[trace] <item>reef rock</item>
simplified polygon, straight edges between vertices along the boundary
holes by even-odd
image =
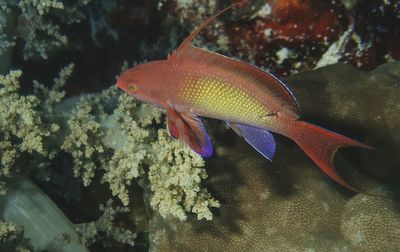
[[[359,71],[347,65],[339,64],[296,75],[290,79],[294,92],[298,96],[301,109],[307,120],[362,141],[378,149],[378,151],[362,151],[356,152],[362,157],[352,158],[352,162],[358,162],[357,167],[365,170],[375,178],[383,182],[399,188],[400,174],[399,166],[400,162],[399,152],[400,148],[400,88],[399,84],[400,74],[400,62],[385,64],[370,72]],[[341,165],[336,165],[339,170]]]
[[[400,106],[398,102],[400,95],[399,81],[400,73],[400,63],[388,63],[369,73],[358,71],[347,65],[339,64],[300,74],[292,77],[290,81],[304,112],[304,119],[359,139],[381,150],[377,151],[361,149],[342,150],[336,155],[335,162],[340,174],[349,182],[365,189],[375,187],[370,193],[386,195],[380,198],[363,194],[356,194],[346,190],[331,180],[293,143],[283,137],[277,137],[278,148],[277,153],[272,163],[264,159],[240,138],[230,131],[223,131],[215,126],[212,132],[216,153],[215,157],[207,161],[206,168],[210,178],[207,185],[213,195],[220,200],[221,206],[212,221],[197,221],[194,216],[183,222],[169,218],[165,219],[156,214],[152,217],[150,225],[150,251],[375,251],[379,248],[385,251],[400,251],[400,209],[395,207],[395,196],[387,190],[375,189],[384,187],[370,177],[391,183],[399,179],[398,165],[400,161],[394,154],[400,148]]]

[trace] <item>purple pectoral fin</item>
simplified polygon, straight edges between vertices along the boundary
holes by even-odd
[[[213,149],[210,138],[200,118],[196,116],[191,114],[181,113],[176,112],[173,108],[167,110],[168,121],[168,125],[171,135],[182,140],[194,151],[200,155],[204,157],[211,157],[213,154]]]
[[[235,123],[229,123],[230,127],[239,135],[245,139],[248,143],[267,159],[272,160],[276,150],[276,144],[273,136],[268,130],[247,125]]]

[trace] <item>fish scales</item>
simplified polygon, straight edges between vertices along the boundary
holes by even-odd
[[[217,118],[228,115],[230,121],[244,121],[259,125],[265,125],[265,120],[262,116],[271,112],[250,93],[236,85],[233,85],[232,80],[222,78],[221,76],[213,75],[209,75],[207,76],[195,73],[189,73],[183,78],[178,95],[179,99],[188,106],[196,108],[202,111],[206,111]]]

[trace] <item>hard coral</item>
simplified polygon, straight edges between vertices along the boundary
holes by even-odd
[[[350,130],[347,134],[351,135],[356,138],[365,135],[365,142],[379,149],[384,149],[385,155],[380,155],[379,152],[361,153],[362,157],[359,162],[364,163],[364,169],[381,181],[399,188],[400,171],[396,168],[400,162],[400,158],[397,154],[400,147],[399,121],[400,107],[397,102],[400,95],[400,90],[397,84],[400,77],[399,61],[386,64],[368,73],[357,70],[348,65],[339,64],[323,68],[314,72],[305,72],[291,78],[291,82],[296,83],[293,87],[296,94],[305,97],[300,102],[303,113],[313,115],[313,118],[319,118],[341,124],[350,124],[355,130]],[[343,128],[338,125],[338,129]],[[385,128],[384,133],[381,128]]]
[[[355,251],[397,251],[400,247],[400,215],[396,199],[393,194],[385,192],[387,198],[362,195],[358,195],[347,202],[341,221],[341,230],[346,241],[351,245],[351,249]]]
[[[399,2],[393,1],[375,0],[368,4],[363,1],[356,1],[282,0],[271,0],[267,1],[251,1],[251,4],[241,6],[218,18],[215,24],[208,26],[199,36],[200,45],[241,59],[274,72],[281,76],[288,76],[294,73],[338,62],[345,62],[362,69],[372,69],[383,63],[400,57],[399,51],[396,47],[399,35],[397,27],[399,22]],[[174,1],[176,5],[170,4],[169,11],[173,16],[178,16],[181,23],[191,31],[194,23],[198,25],[227,5],[224,1],[211,1],[199,1],[194,5],[183,5],[178,1]]]
[[[385,251],[398,251],[400,247],[398,236],[400,216],[398,210],[397,199],[389,193],[384,193],[382,197],[372,197],[361,193],[351,198],[352,193],[345,191],[329,179],[299,150],[289,143],[280,139],[280,148],[271,164],[262,158],[243,141],[231,134],[226,133],[216,139],[217,157],[209,162],[212,172],[208,185],[218,195],[222,202],[219,215],[214,217],[211,222],[199,222],[192,219],[182,223],[155,215],[151,222],[150,249],[153,251],[270,251],[376,251],[381,249]],[[384,146],[385,151],[359,150],[351,154],[342,149],[335,157],[337,171],[350,183],[359,184],[362,189],[375,187],[377,183],[354,171],[358,168],[363,168],[398,187],[399,178],[398,165],[398,152],[400,141],[398,102],[400,95],[398,81],[400,74],[399,62],[386,64],[368,74],[343,64],[338,64],[299,74],[292,77],[290,81],[304,112],[304,117],[321,118],[320,124],[328,126],[333,129],[340,128],[342,133],[349,132],[356,127],[358,133],[365,129],[365,142],[374,146]],[[382,195],[382,191],[367,191],[371,193]],[[387,129],[387,133],[382,134],[382,128]],[[381,96],[383,100],[378,102],[377,98]],[[219,150],[218,146],[223,146],[223,151]]]
[[[311,0],[303,1],[293,0],[289,1],[279,0],[272,0],[268,1],[252,1],[248,4],[235,9],[221,17],[212,25],[208,26],[199,36],[202,47],[208,47],[226,54],[229,50],[231,55],[265,68],[269,69],[281,75],[289,75],[294,72],[312,68],[332,42],[336,40],[346,27],[347,17],[345,7],[338,1],[325,1]],[[173,15],[180,17],[181,23],[192,28],[194,22],[198,25],[227,5],[224,1],[200,1],[194,6],[180,4],[180,0],[176,2],[175,8],[169,8]]]
[[[343,243],[335,242],[339,239],[338,228],[335,224],[340,221],[340,211],[345,201],[344,196],[335,191],[322,179],[323,175],[308,167],[309,162],[300,162],[296,155],[291,154],[291,161],[286,159],[282,156],[275,159],[271,165],[260,157],[237,138],[236,143],[226,146],[225,154],[212,162],[211,166],[219,167],[214,173],[209,185],[221,198],[224,202],[221,206],[219,215],[210,222],[199,222],[192,219],[182,223],[169,219],[162,219],[158,216],[154,216],[151,222],[151,251],[244,251],[248,249],[255,251],[304,251],[308,250],[325,251],[344,248]],[[284,148],[279,151],[288,153],[289,149]],[[220,141],[215,145],[224,145]],[[230,133],[228,137],[234,137]]]
[[[345,28],[346,22],[346,15],[344,7],[338,2],[316,1],[312,0],[302,1],[295,0],[291,1],[277,0],[267,2],[272,12],[268,15],[258,16],[246,24],[240,23],[233,24],[228,30],[231,48],[234,55],[239,55],[240,57],[257,65],[265,67],[276,72],[280,75],[289,75],[294,72],[312,68],[316,63],[328,46],[334,41],[338,39],[338,37]]]
[[[387,61],[400,59],[400,50],[398,46],[400,39],[400,31],[399,27],[400,21],[400,5],[399,1],[371,0],[373,1],[359,1],[354,7],[353,30],[344,49],[345,53],[340,61],[352,64],[352,65],[365,70],[369,70],[374,68]]]

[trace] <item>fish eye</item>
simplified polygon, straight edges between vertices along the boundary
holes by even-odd
[[[128,87],[129,92],[134,93],[135,93],[139,90],[137,86],[138,85],[133,84],[129,84]]]

